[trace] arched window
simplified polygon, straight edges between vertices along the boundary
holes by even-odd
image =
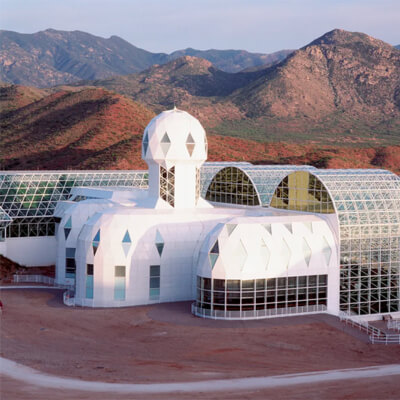
[[[260,205],[260,204],[256,190],[250,178],[241,169],[234,167],[226,167],[217,173],[212,180],[207,190],[206,196],[206,200],[214,202],[255,206]]]
[[[297,171],[290,174],[281,181],[275,191],[271,201],[270,206],[275,208],[320,213],[335,213],[334,205],[326,188],[318,178],[306,171]]]

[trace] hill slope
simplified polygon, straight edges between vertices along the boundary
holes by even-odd
[[[40,87],[47,87],[74,82],[79,80],[100,79],[116,75],[124,75],[141,71],[155,64],[162,64],[185,55],[194,55],[210,60],[218,67],[223,70],[234,72],[245,68],[274,63],[285,58],[291,51],[285,50],[268,55],[248,52],[239,50],[209,50],[203,51],[192,49],[181,50],[170,54],[160,53],[152,53],[134,46],[117,36],[112,36],[107,39],[79,31],[61,31],[49,29],[32,34],[22,34],[10,31],[0,31],[0,81]]]
[[[118,74],[126,74],[139,71],[161,61],[165,58],[165,54],[154,54],[138,48],[116,36],[105,39],[84,32],[76,31],[71,32],[49,29],[33,34],[24,34],[8,31],[0,31],[1,54],[0,59],[0,80],[7,82],[45,87],[72,82],[82,79],[104,78]]]
[[[356,143],[362,142],[374,145],[400,143],[400,52],[390,45],[361,33],[334,30],[288,56],[284,61],[269,67],[249,69],[235,74],[220,71],[207,61],[198,58],[186,56],[161,66],[155,66],[141,73],[84,83],[107,88],[131,97],[157,112],[174,104],[190,111],[216,133],[261,140],[312,141],[311,140]]]
[[[400,52],[392,46],[364,34],[334,30],[292,54],[280,64],[267,70],[264,76],[246,87],[239,90],[231,96],[231,100],[238,105],[251,117],[276,117],[296,122],[302,127],[311,122],[324,122],[324,127],[333,132],[348,129],[357,129],[359,123],[363,129],[400,133]]]
[[[25,169],[141,169],[147,167],[141,159],[141,141],[144,128],[152,117],[152,112],[124,97],[99,88],[71,88],[50,94],[43,91],[32,98],[32,102],[2,113],[0,129],[0,168],[20,170]],[[257,163],[272,164],[311,164],[320,167],[338,168],[343,167],[384,167],[400,174],[400,146],[369,148],[345,148],[341,146],[329,146],[313,143],[307,144],[281,143],[262,143],[249,140],[208,134],[209,161],[241,161],[245,160]],[[3,104],[18,104],[18,98],[28,99],[32,94],[32,89],[20,86],[9,86],[3,93]]]
[[[140,161],[140,144],[142,132],[154,114],[131,100],[119,95],[113,94],[105,90],[85,88],[77,91],[61,91],[45,96],[38,100],[15,110],[2,113],[0,129],[0,154],[1,168],[10,169],[29,169],[102,168],[112,168],[118,160],[118,166],[122,167],[121,154],[129,154],[129,163],[135,163],[136,167],[144,167],[144,163]],[[30,88],[19,87],[9,90],[10,103],[14,94],[25,91],[29,93]]]

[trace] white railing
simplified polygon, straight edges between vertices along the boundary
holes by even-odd
[[[325,305],[317,305],[307,306],[293,307],[270,309],[233,311],[213,310],[201,308],[196,306],[196,303],[192,303],[191,309],[193,314],[199,317],[213,319],[236,320],[257,319],[261,319],[271,317],[287,316],[291,315],[302,314],[317,313],[326,312],[327,308]]]
[[[42,275],[23,275],[15,274],[14,276],[13,274],[13,279],[14,283],[28,283],[26,282],[33,283],[41,283],[50,285],[54,285],[55,284],[55,280],[54,278]]]
[[[14,274],[13,279],[14,283],[39,283],[46,284],[53,287],[63,289],[67,289],[63,294],[63,301],[65,305],[70,306],[75,306],[74,287],[70,285],[66,285],[57,283],[54,278],[41,275],[22,275]]]
[[[400,320],[389,320],[387,323],[387,327],[388,329],[392,329],[395,330],[400,331]]]
[[[370,342],[374,344],[379,344],[377,343],[386,344],[400,344],[400,334],[389,334],[373,326],[366,321],[357,320],[355,316],[341,311],[339,315],[341,321],[346,323],[346,324],[358,329],[363,332],[367,334]]]

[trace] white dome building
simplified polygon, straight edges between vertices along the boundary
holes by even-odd
[[[223,319],[263,318],[271,316],[326,312],[337,315],[340,310],[368,316],[389,313],[400,315],[400,260],[400,179],[390,172],[381,170],[321,170],[308,166],[256,166],[249,163],[204,163],[207,157],[206,133],[198,120],[186,112],[175,109],[158,114],[145,128],[142,144],[142,156],[148,165],[148,171],[91,171],[9,172],[0,183],[0,209],[15,214],[15,222],[4,218],[0,238],[0,252],[19,262],[26,259],[35,260],[35,265],[56,264],[56,282],[71,287],[73,305],[96,307],[118,307],[177,301],[192,301],[192,312],[199,316]],[[379,300],[370,288],[379,287]]]
[[[186,112],[174,108],[173,110],[165,111],[154,118],[145,129],[142,144],[142,157],[147,163],[149,167],[149,195],[155,198],[159,198],[156,208],[169,206],[173,208],[192,208],[197,206],[200,195],[200,168],[207,158],[207,144],[206,133],[198,120]]]

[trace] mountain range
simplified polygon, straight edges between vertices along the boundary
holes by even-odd
[[[390,45],[365,34],[334,30],[289,55],[286,59],[274,65],[233,73],[222,72],[206,60],[189,56],[182,57],[163,65],[157,65],[139,73],[100,80],[80,82],[74,85],[87,85],[101,87],[123,94],[145,105],[155,112],[176,105],[191,112],[216,133],[262,140],[324,140],[330,142],[343,142],[361,141],[375,144],[381,141],[391,144],[400,142],[400,51]]]
[[[194,114],[206,128],[210,138],[210,160],[247,160],[257,163],[309,163],[323,167],[353,167],[382,166],[400,173],[400,51],[393,46],[361,33],[334,30],[325,34],[277,63],[248,68],[236,73],[223,71],[207,60],[190,55],[185,55],[161,65],[157,64],[137,73],[100,79],[81,81],[49,88],[39,88],[5,84],[0,87],[1,124],[0,129],[0,166],[7,169],[112,168],[140,168],[145,166],[140,159],[140,143],[142,130],[155,113],[175,105]]]
[[[292,50],[284,50],[269,54],[252,53],[242,50],[208,50],[204,51],[192,49],[179,50],[170,54],[162,53],[153,53],[136,47],[117,36],[112,36],[107,39],[79,31],[60,31],[51,29],[31,34],[25,34],[9,31],[0,31],[0,81],[11,83],[40,87],[47,87],[74,82],[78,80],[91,79],[101,79],[116,75],[124,75],[142,71],[156,64],[163,64],[180,57],[187,55],[199,57],[209,60],[219,69],[230,72],[234,72],[251,67],[279,62],[292,52]]]

